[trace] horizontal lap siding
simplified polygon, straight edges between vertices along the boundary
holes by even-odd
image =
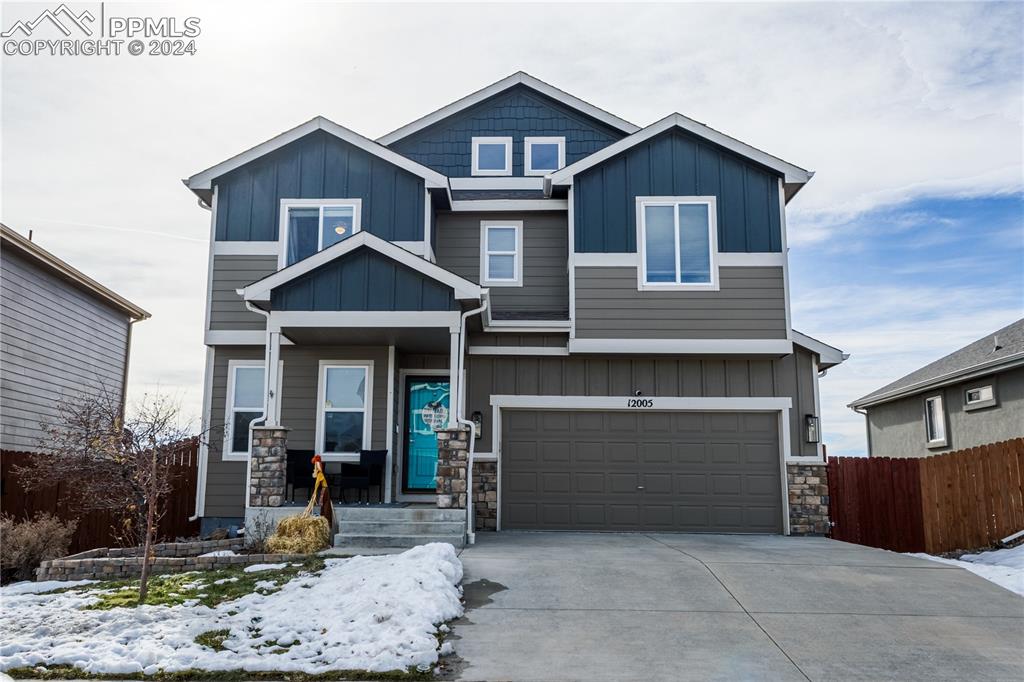
[[[5,449],[36,450],[43,432],[40,423],[57,418],[57,404],[61,399],[106,390],[118,396],[122,394],[129,321],[125,314],[115,310],[9,250],[5,250],[0,261],[0,356],[0,443]]]
[[[786,339],[785,291],[782,267],[720,267],[720,291],[638,291],[636,267],[577,267],[575,284],[576,306],[576,338],[744,339]]]
[[[210,330],[261,330],[265,328],[265,317],[246,309],[242,298],[235,291],[277,271],[277,256],[235,256],[221,255],[214,257],[212,277],[210,284],[211,293]]]
[[[531,347],[566,348],[568,337],[566,333],[557,334],[517,334],[488,332],[490,333],[483,333],[470,334],[467,346],[507,347]]]
[[[567,270],[568,246],[567,217],[565,212],[537,212],[524,214],[448,213],[440,214],[438,220],[438,241],[437,264],[473,282],[480,282],[481,236],[481,222],[485,220],[523,220],[523,287],[490,286],[490,297],[494,311],[558,312],[568,314],[568,275]]]

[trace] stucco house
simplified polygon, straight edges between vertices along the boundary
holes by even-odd
[[[1024,319],[1021,319],[915,371],[853,402],[848,406],[865,415],[869,456],[922,457],[1018,438],[1024,437]]]
[[[442,536],[459,543],[479,529],[652,530],[777,533],[825,531],[827,501],[803,483],[823,474],[818,374],[844,360],[841,351],[792,329],[785,207],[812,177],[812,173],[677,113],[642,128],[520,71],[373,141],[320,116],[184,180],[210,214],[209,282],[206,309],[204,421],[224,434],[203,450],[196,512],[206,528],[295,512],[302,460],[318,452],[339,478],[369,450],[387,451],[379,507],[339,507],[339,544],[410,543]]]

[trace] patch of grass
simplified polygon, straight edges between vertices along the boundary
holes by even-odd
[[[230,635],[230,629],[220,629],[216,630],[206,631],[198,635],[193,639],[196,643],[202,646],[207,647],[215,651],[221,651],[225,650],[223,643]]]
[[[264,581],[275,581],[276,585],[272,589],[262,585],[258,591],[262,594],[271,594],[279,590],[289,581],[302,573],[315,573],[324,569],[325,561],[319,557],[313,557],[296,566],[289,565],[282,569],[245,573],[242,566],[219,570],[152,576],[145,604],[175,606],[191,600],[211,608],[221,603],[228,602],[257,591],[257,583]],[[96,610],[105,610],[121,607],[134,607],[138,605],[139,579],[99,582],[88,585],[62,589],[61,591],[75,590],[87,593],[96,591],[99,601],[85,608]]]
[[[351,680],[380,681],[417,681],[434,679],[433,673],[414,671],[372,672],[353,670],[340,670],[316,674],[270,671],[266,672],[189,670],[171,673],[159,673],[148,676],[141,673],[115,674],[88,673],[70,666],[24,667],[7,670],[7,674],[16,679],[51,680],[74,680],[78,679],[101,680],[152,680],[156,682],[277,682],[327,682]]]

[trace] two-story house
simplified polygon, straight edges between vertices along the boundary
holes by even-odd
[[[785,207],[813,174],[676,113],[643,129],[524,73],[517,73],[373,141],[320,116],[184,181],[212,214],[206,327],[205,422],[224,431],[205,451],[197,509],[206,527],[237,521],[282,504],[280,452],[320,453],[328,463],[358,462],[360,450],[387,450],[383,497],[387,504],[473,506],[470,524],[487,529],[647,530],[775,533],[824,531],[824,500],[805,498],[807,477],[823,476],[818,374],[844,360],[842,352],[791,329]],[[461,470],[456,433],[472,421],[472,468]],[[444,460],[438,468],[439,429]]]

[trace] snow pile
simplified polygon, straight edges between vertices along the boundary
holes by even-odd
[[[262,564],[253,564],[248,566],[243,569],[245,573],[250,573],[271,570],[280,570],[287,567],[287,563],[275,563],[271,564],[266,563]]]
[[[943,558],[921,553],[911,555],[961,567],[1006,589],[1024,596],[1024,544],[1013,548],[995,550],[974,554],[963,555],[957,560]]]
[[[174,672],[188,669],[323,672],[330,670],[363,670],[379,672],[434,665],[438,659],[436,625],[462,615],[461,592],[462,566],[451,544],[435,543],[410,549],[402,554],[329,560],[321,574],[301,574],[273,595],[253,594],[210,608],[203,606],[147,606],[106,610],[81,610],[97,600],[85,590],[51,594],[34,594],[6,587],[0,593],[3,603],[0,612],[0,670],[26,666],[68,664],[90,673]],[[231,632],[219,653],[194,642],[196,635],[223,628]]]
[[[205,557],[225,557],[236,556],[236,554],[233,550],[227,549],[229,550],[218,550],[199,555],[200,558]]]

